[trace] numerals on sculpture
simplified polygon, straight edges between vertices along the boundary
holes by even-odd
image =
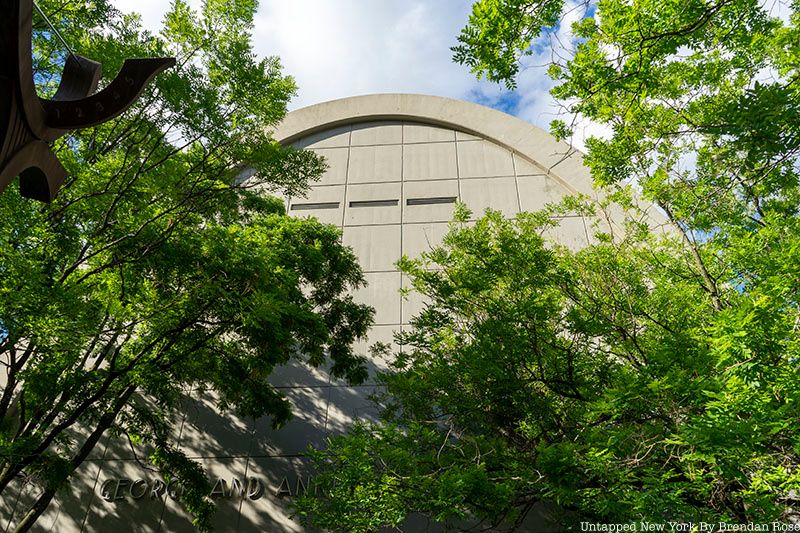
[[[36,94],[33,80],[31,46],[32,26],[32,0],[0,0],[0,192],[19,175],[21,195],[46,202],[53,200],[67,173],[47,144],[72,130],[93,126],[118,116],[133,104],[149,81],[156,75],[175,64],[175,58],[127,59],[116,77],[100,92],[95,93],[101,74],[101,64],[79,56],[69,55],[65,64],[59,88],[51,100],[39,98]]]

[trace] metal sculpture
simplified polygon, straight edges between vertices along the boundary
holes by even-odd
[[[58,90],[51,100],[39,98],[35,91],[32,66],[32,0],[0,0],[0,193],[19,175],[21,195],[48,203],[53,200],[66,175],[66,171],[47,144],[73,130],[97,125],[116,117],[132,105],[150,80],[159,73],[175,64],[175,58],[127,59],[116,77],[102,90],[94,95],[101,75],[101,64],[71,53],[67,58]]]

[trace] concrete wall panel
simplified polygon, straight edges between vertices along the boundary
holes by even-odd
[[[345,227],[343,234],[343,243],[353,248],[362,267],[365,272],[378,271],[388,271],[395,270],[394,263],[401,257],[401,227],[398,223],[393,225]]]
[[[424,252],[429,252],[432,248],[441,244],[443,238],[447,233],[449,224],[445,222],[440,223],[408,224],[403,226],[403,254],[413,258],[417,258]]]
[[[72,477],[67,487],[58,492],[53,502],[38,521],[34,530],[41,527],[43,531],[51,531],[55,533],[77,533],[81,531],[89,508],[94,499],[99,499],[97,480],[99,476],[101,463],[97,461],[88,461],[79,468]],[[91,487],[93,490],[85,490],[84,487]]]
[[[161,477],[135,461],[113,460],[103,463],[86,520],[82,530],[86,532],[117,532],[132,531],[144,533],[157,533],[160,529],[160,523],[167,498],[163,493],[155,499],[149,491],[140,499],[134,499],[130,493],[131,487],[121,482],[117,485],[117,480],[131,480],[144,479],[149,483]],[[101,489],[108,480],[108,496],[113,501],[107,501],[100,496]],[[140,487],[135,487],[134,492],[140,491]]]
[[[350,135],[351,125],[338,127],[317,133],[312,134],[292,144],[299,148],[323,148],[346,147],[350,145]]]
[[[398,145],[375,145],[373,146],[355,146],[350,148],[350,158],[347,179],[347,183],[368,183],[400,181],[402,168],[402,147]]]
[[[237,494],[232,494],[233,479],[247,480],[247,458],[214,458],[199,461],[212,484],[212,498],[216,505],[216,511],[212,519],[212,525],[215,532],[237,531],[240,518],[239,514],[241,506],[249,504],[250,500]],[[192,517],[179,502],[167,496],[160,531],[174,533],[196,533],[197,529],[191,523]]]
[[[342,184],[335,186],[326,186],[312,187],[307,193],[305,197],[294,197],[290,199],[288,214],[297,217],[313,216],[322,222],[332,224],[341,225],[344,207],[344,192],[345,188]],[[331,208],[318,208],[308,209],[303,207],[309,204],[318,204],[323,203],[332,204],[338,202],[338,206]]]
[[[403,193],[403,223],[428,222],[446,222],[451,220],[455,203],[448,200],[451,198],[458,199],[459,193],[459,180],[435,180],[432,181],[408,182],[404,184]],[[422,202],[441,201],[447,203],[424,203]]]
[[[275,368],[270,375],[270,381],[274,386],[283,388],[288,387],[317,387],[329,385],[329,375],[325,368],[318,368],[312,367],[298,360],[291,360],[289,363]]]
[[[90,454],[90,458],[101,460],[125,459],[123,460],[139,459],[146,462],[148,457],[153,451],[152,446],[139,443],[132,443],[129,439],[124,436],[117,438],[107,432]],[[172,421],[173,427],[173,431],[171,437],[172,442],[178,442],[183,421],[185,418],[185,412],[175,413]],[[155,405],[155,401],[150,398],[138,396],[135,401],[140,402],[152,409]]]
[[[396,325],[385,325],[381,326],[374,326],[370,331],[367,338],[359,341],[354,344],[353,349],[356,354],[364,356],[368,358],[368,368],[369,376],[365,384],[369,384],[374,383],[377,372],[385,372],[390,369],[389,365],[393,359],[395,353],[399,352],[400,346],[394,341],[394,334],[400,330],[400,327]],[[389,345],[390,349],[390,353],[386,356],[381,355],[377,356],[373,356],[370,350],[377,343],[383,343]],[[332,378],[332,382],[342,386],[346,385],[345,381]]]
[[[291,518],[292,511],[290,506],[293,499],[300,493],[313,489],[313,478],[307,460],[294,457],[251,457],[248,466],[247,476],[263,480],[265,488],[264,496],[256,500],[242,500],[238,529],[238,533],[253,533],[276,532],[296,533],[304,531],[298,522]]]
[[[20,488],[22,482],[18,480],[13,480],[0,499],[0,531],[5,533],[8,528],[10,520],[15,511]]]
[[[18,524],[30,507],[42,493],[42,490],[38,483],[28,479],[22,480],[18,478],[12,481],[3,493],[3,497],[0,501],[0,527],[2,531],[14,531]],[[47,517],[51,520],[42,524],[43,530],[47,531],[52,521],[52,517]]]
[[[403,297],[402,310],[402,324],[409,324],[413,318],[419,315],[424,309],[426,305],[430,300],[429,298],[419,293],[412,288],[410,282],[404,274],[402,282],[404,288],[409,288],[411,289],[409,293]]]
[[[483,177],[514,176],[514,167],[511,152],[491,142],[482,140],[483,141],[459,142],[457,148],[459,174],[461,178]]]
[[[532,162],[526,158],[516,153],[513,156],[515,172],[517,176],[546,174],[547,170],[543,167]]]
[[[403,163],[403,177],[404,181],[415,180],[449,179],[458,177],[456,158],[456,148],[455,143],[432,143],[430,144],[410,144],[404,146]]]
[[[569,192],[556,182],[544,175],[535,175],[531,176],[520,176],[517,178],[519,191],[519,197],[522,211],[534,211],[542,209],[548,203],[556,203],[569,194]]]
[[[328,185],[337,185],[346,183],[349,152],[349,148],[348,147],[338,148],[314,149],[315,153],[325,158],[328,165],[328,169],[323,174],[318,181],[309,183],[311,186]]]
[[[346,387],[331,387],[330,400],[326,428],[326,435],[330,436],[343,434],[357,421],[376,423],[379,418],[379,409],[370,397],[385,391],[382,387],[371,385],[366,386]]]
[[[255,435],[249,452],[250,456],[276,456],[303,455],[309,445],[321,446],[324,440],[324,435],[328,405],[329,387],[295,387],[297,388],[280,389],[292,405],[293,418],[281,428],[276,430],[272,428],[272,417],[263,417],[255,422]],[[245,451],[242,455],[248,455]]]
[[[403,141],[405,144],[455,141],[455,133],[452,129],[420,124],[406,123],[403,127]]]
[[[345,226],[360,225],[389,224],[399,224],[401,215],[400,201],[401,197],[401,183],[387,183],[383,184],[347,185],[345,216]],[[366,204],[362,202],[381,202],[385,201],[393,205],[385,205],[379,204],[373,205]]]
[[[359,146],[385,144],[401,144],[403,141],[403,127],[401,122],[384,122],[380,121],[355,124],[352,128],[351,139],[351,146]]]
[[[400,272],[388,272],[384,273],[368,273],[364,275],[369,285],[354,292],[354,299],[358,302],[368,303],[376,309],[375,319],[375,325],[391,325],[400,323],[400,301],[399,297],[400,281]]]
[[[586,247],[588,243],[586,228],[582,217],[573,216],[575,217],[565,217],[558,219],[558,226],[548,229],[543,233],[546,240],[563,245],[572,250],[576,251]]]
[[[192,402],[187,408],[186,419],[183,424],[180,439],[180,448],[188,457],[225,457],[246,455],[249,451],[252,438],[252,422],[238,417],[231,413],[225,413],[222,417],[217,407],[217,394],[207,391],[196,397],[197,402]]]
[[[456,131],[456,140],[461,141],[476,141],[481,140],[481,138],[477,136],[464,132],[460,131]]]
[[[486,178],[465,180],[461,180],[461,193],[462,201],[472,210],[473,218],[478,218],[483,215],[485,209],[489,208],[500,211],[507,217],[514,217],[518,211],[518,199],[515,178],[511,177],[503,178]]]

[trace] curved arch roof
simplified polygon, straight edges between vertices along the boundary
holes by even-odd
[[[593,188],[589,169],[582,164],[582,154],[564,142],[557,141],[545,131],[527,122],[502,112],[477,104],[443,97],[413,94],[375,94],[345,98],[308,106],[289,113],[273,134],[280,143],[291,143],[308,136],[347,124],[381,120],[405,120],[440,126],[480,137],[496,143],[539,167],[545,175],[559,182],[569,190],[595,198],[599,196]]]

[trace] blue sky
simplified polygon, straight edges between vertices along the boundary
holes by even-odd
[[[499,85],[477,80],[467,68],[452,62],[450,49],[468,18],[472,2],[468,0],[262,0],[255,20],[254,41],[257,54],[280,56],[286,73],[295,76],[300,92],[290,105],[292,109],[343,97],[382,92],[403,92],[429,94],[467,100],[499,109],[547,130],[551,121],[559,116],[561,109],[548,93],[553,84],[546,74],[546,69],[556,52],[562,61],[571,56],[570,48],[575,44],[570,33],[571,23],[584,16],[583,2],[576,0],[566,0],[565,18],[533,47],[533,54],[526,57],[518,79],[518,89],[512,93]],[[135,11],[142,14],[144,26],[157,32],[163,15],[169,5],[169,0],[116,0],[117,6],[125,12]],[[609,129],[580,120],[574,130],[573,145],[580,149],[584,148],[584,139],[591,135],[605,136]],[[784,0],[760,0],[771,15],[788,18],[788,3]],[[188,0],[194,6],[202,0]]]
[[[468,0],[298,0],[284,1],[262,0],[255,22],[254,40],[257,53],[261,55],[276,55],[281,58],[286,72],[295,76],[300,92],[291,105],[291,109],[338,98],[379,92],[404,92],[430,94],[472,101],[507,112],[546,129],[557,114],[558,108],[548,93],[552,83],[545,74],[550,52],[549,47],[537,47],[539,54],[528,58],[519,81],[519,89],[512,93],[499,85],[477,80],[468,68],[452,63],[450,47],[457,43],[456,38],[469,16],[472,3]],[[118,0],[117,6],[125,12],[136,11],[142,14],[145,27],[156,31],[167,5],[163,0]],[[556,30],[567,43],[566,24]]]

